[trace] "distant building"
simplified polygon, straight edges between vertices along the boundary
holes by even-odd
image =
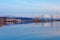
[[[7,18],[1,17],[0,18],[0,22],[4,22],[6,19]]]
[[[13,18],[8,18],[6,19],[7,23],[8,23],[12,24],[21,22],[21,19]]]
[[[0,24],[6,24],[6,17],[0,17]]]

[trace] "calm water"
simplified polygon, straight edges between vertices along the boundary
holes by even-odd
[[[0,40],[60,40],[60,22],[53,22],[49,23],[32,23],[20,24],[6,25],[5,25],[1,27],[0,28]]]

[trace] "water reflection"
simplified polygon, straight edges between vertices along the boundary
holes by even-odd
[[[0,27],[5,26],[3,25],[7,25],[18,24],[26,24],[31,22],[23,22],[19,23],[9,22],[3,23],[5,22],[0,22]]]
[[[55,27],[60,25],[59,23],[60,23],[60,22],[45,22],[41,22],[42,27],[52,27],[50,28]],[[33,26],[33,22],[25,22],[18,23],[10,22],[5,22],[7,23],[0,22],[0,27],[5,26],[3,25],[7,25],[18,24],[26,24],[31,23]],[[39,22],[34,22],[35,23],[38,25],[41,23]]]
[[[21,23],[18,23],[20,26],[21,24],[27,24],[28,25],[29,23],[32,24],[32,31],[35,31],[34,29],[36,29],[36,28],[41,27],[41,29],[39,29],[40,31],[41,29],[46,29],[42,31],[44,31],[49,29],[49,30],[55,30],[55,31],[59,31],[60,22],[41,22],[40,24],[39,22],[35,22],[34,24],[33,22],[21,22]],[[6,22],[6,24],[0,22],[0,27],[3,27],[4,25],[12,25],[15,24],[15,23],[12,22]],[[16,25],[18,25],[16,24]],[[35,28],[35,27],[37,27]],[[37,29],[38,30],[38,29]]]
[[[5,25],[0,23],[0,27],[4,26],[2,25]]]
[[[47,23],[42,23],[42,26],[45,27],[53,27],[53,22],[45,22]]]
[[[6,38],[7,39],[11,39],[12,40],[16,38],[16,39],[23,40],[21,39],[25,40],[22,38],[26,38],[27,40],[32,39],[30,40],[34,39],[32,40],[36,39],[36,40],[40,39],[38,40],[50,37],[53,37],[60,36],[60,22],[46,22],[36,23],[24,22],[19,24],[13,25],[12,24],[13,24],[15,23],[9,23],[6,24],[0,23],[2,25],[7,25],[3,27],[4,26],[0,26],[3,28],[0,28],[0,34],[1,38],[0,39],[2,38],[2,39]],[[10,25],[11,24],[11,25],[12,26],[7,27],[8,25],[9,24]]]

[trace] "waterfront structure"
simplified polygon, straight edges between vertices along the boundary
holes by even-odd
[[[56,21],[60,21],[60,19],[53,19],[53,15],[51,15],[51,18],[42,18],[38,17],[34,18],[29,18],[17,17],[0,17],[0,23],[5,25],[6,24],[17,24],[23,22],[49,22]],[[44,16],[45,15],[41,16],[44,17]]]
[[[1,17],[0,18],[0,23],[3,24],[11,24],[20,23],[21,21],[21,19],[13,18]]]

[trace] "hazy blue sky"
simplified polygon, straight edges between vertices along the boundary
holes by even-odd
[[[21,16],[30,16],[28,17],[32,16],[33,13],[34,15],[35,16],[39,16],[43,14],[55,14],[59,15],[58,14],[60,15],[59,10],[60,12],[60,0],[0,0],[0,15],[8,15]],[[57,11],[59,13],[54,13]],[[46,13],[46,12],[47,12],[48,13]]]

